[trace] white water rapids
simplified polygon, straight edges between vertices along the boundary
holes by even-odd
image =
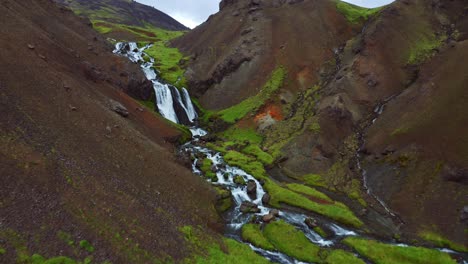
[[[198,161],[207,158],[212,161],[214,170],[218,179],[213,185],[221,186],[231,192],[234,204],[230,211],[226,213],[227,228],[226,235],[244,243],[240,236],[241,227],[250,221],[253,215],[262,216],[269,213],[273,209],[263,204],[262,199],[265,192],[260,182],[242,169],[228,165],[220,153],[205,147],[200,143],[200,138],[209,134],[204,130],[193,125],[198,116],[190,98],[189,92],[184,88],[180,90],[158,79],[158,75],[153,67],[154,59],[148,56],[143,52],[152,46],[148,45],[140,48],[133,42],[126,43],[122,42],[116,44],[115,53],[126,57],[133,62],[139,64],[148,80],[152,82],[156,97],[156,104],[160,114],[167,119],[175,123],[180,123],[180,115],[184,115],[191,123],[190,130],[194,139],[182,146],[181,150],[192,156],[193,160],[192,169],[194,173],[201,176],[202,172],[198,167]],[[330,234],[327,239],[323,238],[305,224],[305,220],[311,216],[282,209],[279,214],[279,218],[301,230],[311,242],[321,247],[336,247],[341,248],[340,242],[345,237],[359,235],[357,231],[348,230],[329,220],[321,217],[316,218],[318,225]],[[304,263],[282,253],[264,250],[247,243],[254,251],[271,261],[278,263],[297,264]],[[252,198],[248,195],[246,186],[237,184],[233,181],[235,176],[241,176],[246,182],[253,181],[256,185],[256,197]],[[259,213],[242,213],[240,208],[243,202],[250,202],[256,204],[259,209]],[[370,193],[367,187],[365,171],[360,168],[363,172],[364,184]],[[438,249],[445,252],[457,253],[447,249]],[[407,244],[393,244],[406,248]],[[375,112],[381,115],[383,107]],[[182,109],[184,113],[177,112],[175,108]],[[384,203],[382,205],[391,213]],[[360,167],[359,156],[357,165]],[[467,264],[464,260],[462,263]]]

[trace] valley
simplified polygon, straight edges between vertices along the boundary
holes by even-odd
[[[140,11],[150,7],[122,0],[69,1],[26,0],[38,9],[30,10],[27,3],[7,1],[0,6],[7,15],[1,23],[16,30],[4,30],[5,51],[0,56],[5,71],[0,76],[2,107],[7,113],[0,122],[2,131],[2,169],[6,184],[1,188],[0,256],[7,263],[389,263],[467,263],[466,215],[467,197],[465,132],[466,68],[462,63],[467,54],[468,8],[463,1],[397,1],[382,8],[368,9],[333,0],[285,1],[221,0],[220,11],[192,31],[156,9],[144,16]],[[15,60],[7,51],[18,49],[30,60]],[[26,78],[14,78],[23,71]]]

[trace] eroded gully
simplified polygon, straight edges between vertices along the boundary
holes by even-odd
[[[256,252],[274,263],[305,263],[279,252],[270,251],[259,248],[243,241],[240,235],[242,226],[250,221],[254,215],[260,218],[269,213],[274,209],[263,204],[262,198],[265,193],[261,183],[251,175],[239,168],[231,166],[224,161],[222,154],[206,147],[201,142],[200,138],[207,135],[206,131],[196,126],[195,121],[198,116],[192,103],[188,92],[185,88],[181,89],[182,93],[175,87],[165,83],[159,79],[157,74],[153,67],[154,60],[143,52],[152,45],[138,47],[136,43],[117,43],[114,53],[127,57],[133,62],[139,64],[148,80],[152,81],[156,96],[156,105],[161,115],[175,123],[181,124],[180,120],[189,120],[188,126],[193,136],[191,141],[181,146],[181,150],[192,157],[193,161],[192,168],[194,174],[202,176],[198,161],[207,158],[212,161],[212,169],[216,174],[218,180],[210,183],[230,191],[235,205],[223,216],[226,222],[226,230],[225,235],[247,244]],[[297,213],[286,209],[281,209],[278,218],[294,226],[299,230],[313,243],[323,248],[344,248],[340,241],[349,236],[363,236],[359,231],[347,229],[332,221],[321,217],[316,217],[317,224],[331,234],[327,239],[323,238],[305,224],[305,220],[314,216],[310,214]],[[247,186],[234,183],[235,176],[241,176],[245,182],[255,182],[255,196],[247,194]],[[241,204],[248,202],[256,205],[256,213],[241,213]],[[447,249],[438,249],[453,254],[457,253]],[[406,244],[394,244],[406,248]],[[183,109],[183,111],[176,111],[176,109]],[[367,260],[363,259],[367,263],[372,263]],[[383,203],[386,208],[391,212]]]

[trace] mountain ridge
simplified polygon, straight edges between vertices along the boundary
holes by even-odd
[[[147,24],[167,30],[179,31],[190,30],[188,28],[168,15],[155,8],[134,1],[118,0],[92,1],[91,0],[55,0],[56,2],[69,7],[76,13],[81,16],[89,18],[90,20],[103,21],[120,24],[143,27]]]

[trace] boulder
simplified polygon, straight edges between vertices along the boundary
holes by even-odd
[[[276,217],[272,214],[271,213],[264,215],[262,218],[263,222],[268,223],[274,220],[275,218]]]
[[[116,101],[110,99],[109,102],[109,107],[110,109],[118,114],[123,117],[128,117],[129,115],[129,113],[127,109],[120,103]]]
[[[275,209],[273,209],[268,213],[276,217],[279,217],[280,215],[280,214],[279,210]]]
[[[318,225],[318,223],[316,219],[310,218],[306,218],[304,222],[309,228],[313,229],[317,227]]]
[[[124,88],[124,92],[136,99],[146,101],[153,100],[155,95],[154,94],[154,90],[152,82],[143,77],[141,78],[136,77],[132,75],[130,76],[127,86]],[[126,73],[127,77],[130,74]],[[152,109],[155,110],[157,109]]]
[[[247,194],[253,199],[257,198],[256,197],[257,191],[257,185],[255,181],[251,180],[250,179],[247,183]]]
[[[468,222],[468,206],[464,206],[461,212],[460,218],[462,222]]]
[[[251,202],[246,201],[242,203],[240,207],[240,211],[243,213],[256,213],[260,212],[260,210],[256,204]]]
[[[267,193],[265,193],[262,198],[262,203],[265,205],[269,204],[269,203],[271,199],[270,195]]]

